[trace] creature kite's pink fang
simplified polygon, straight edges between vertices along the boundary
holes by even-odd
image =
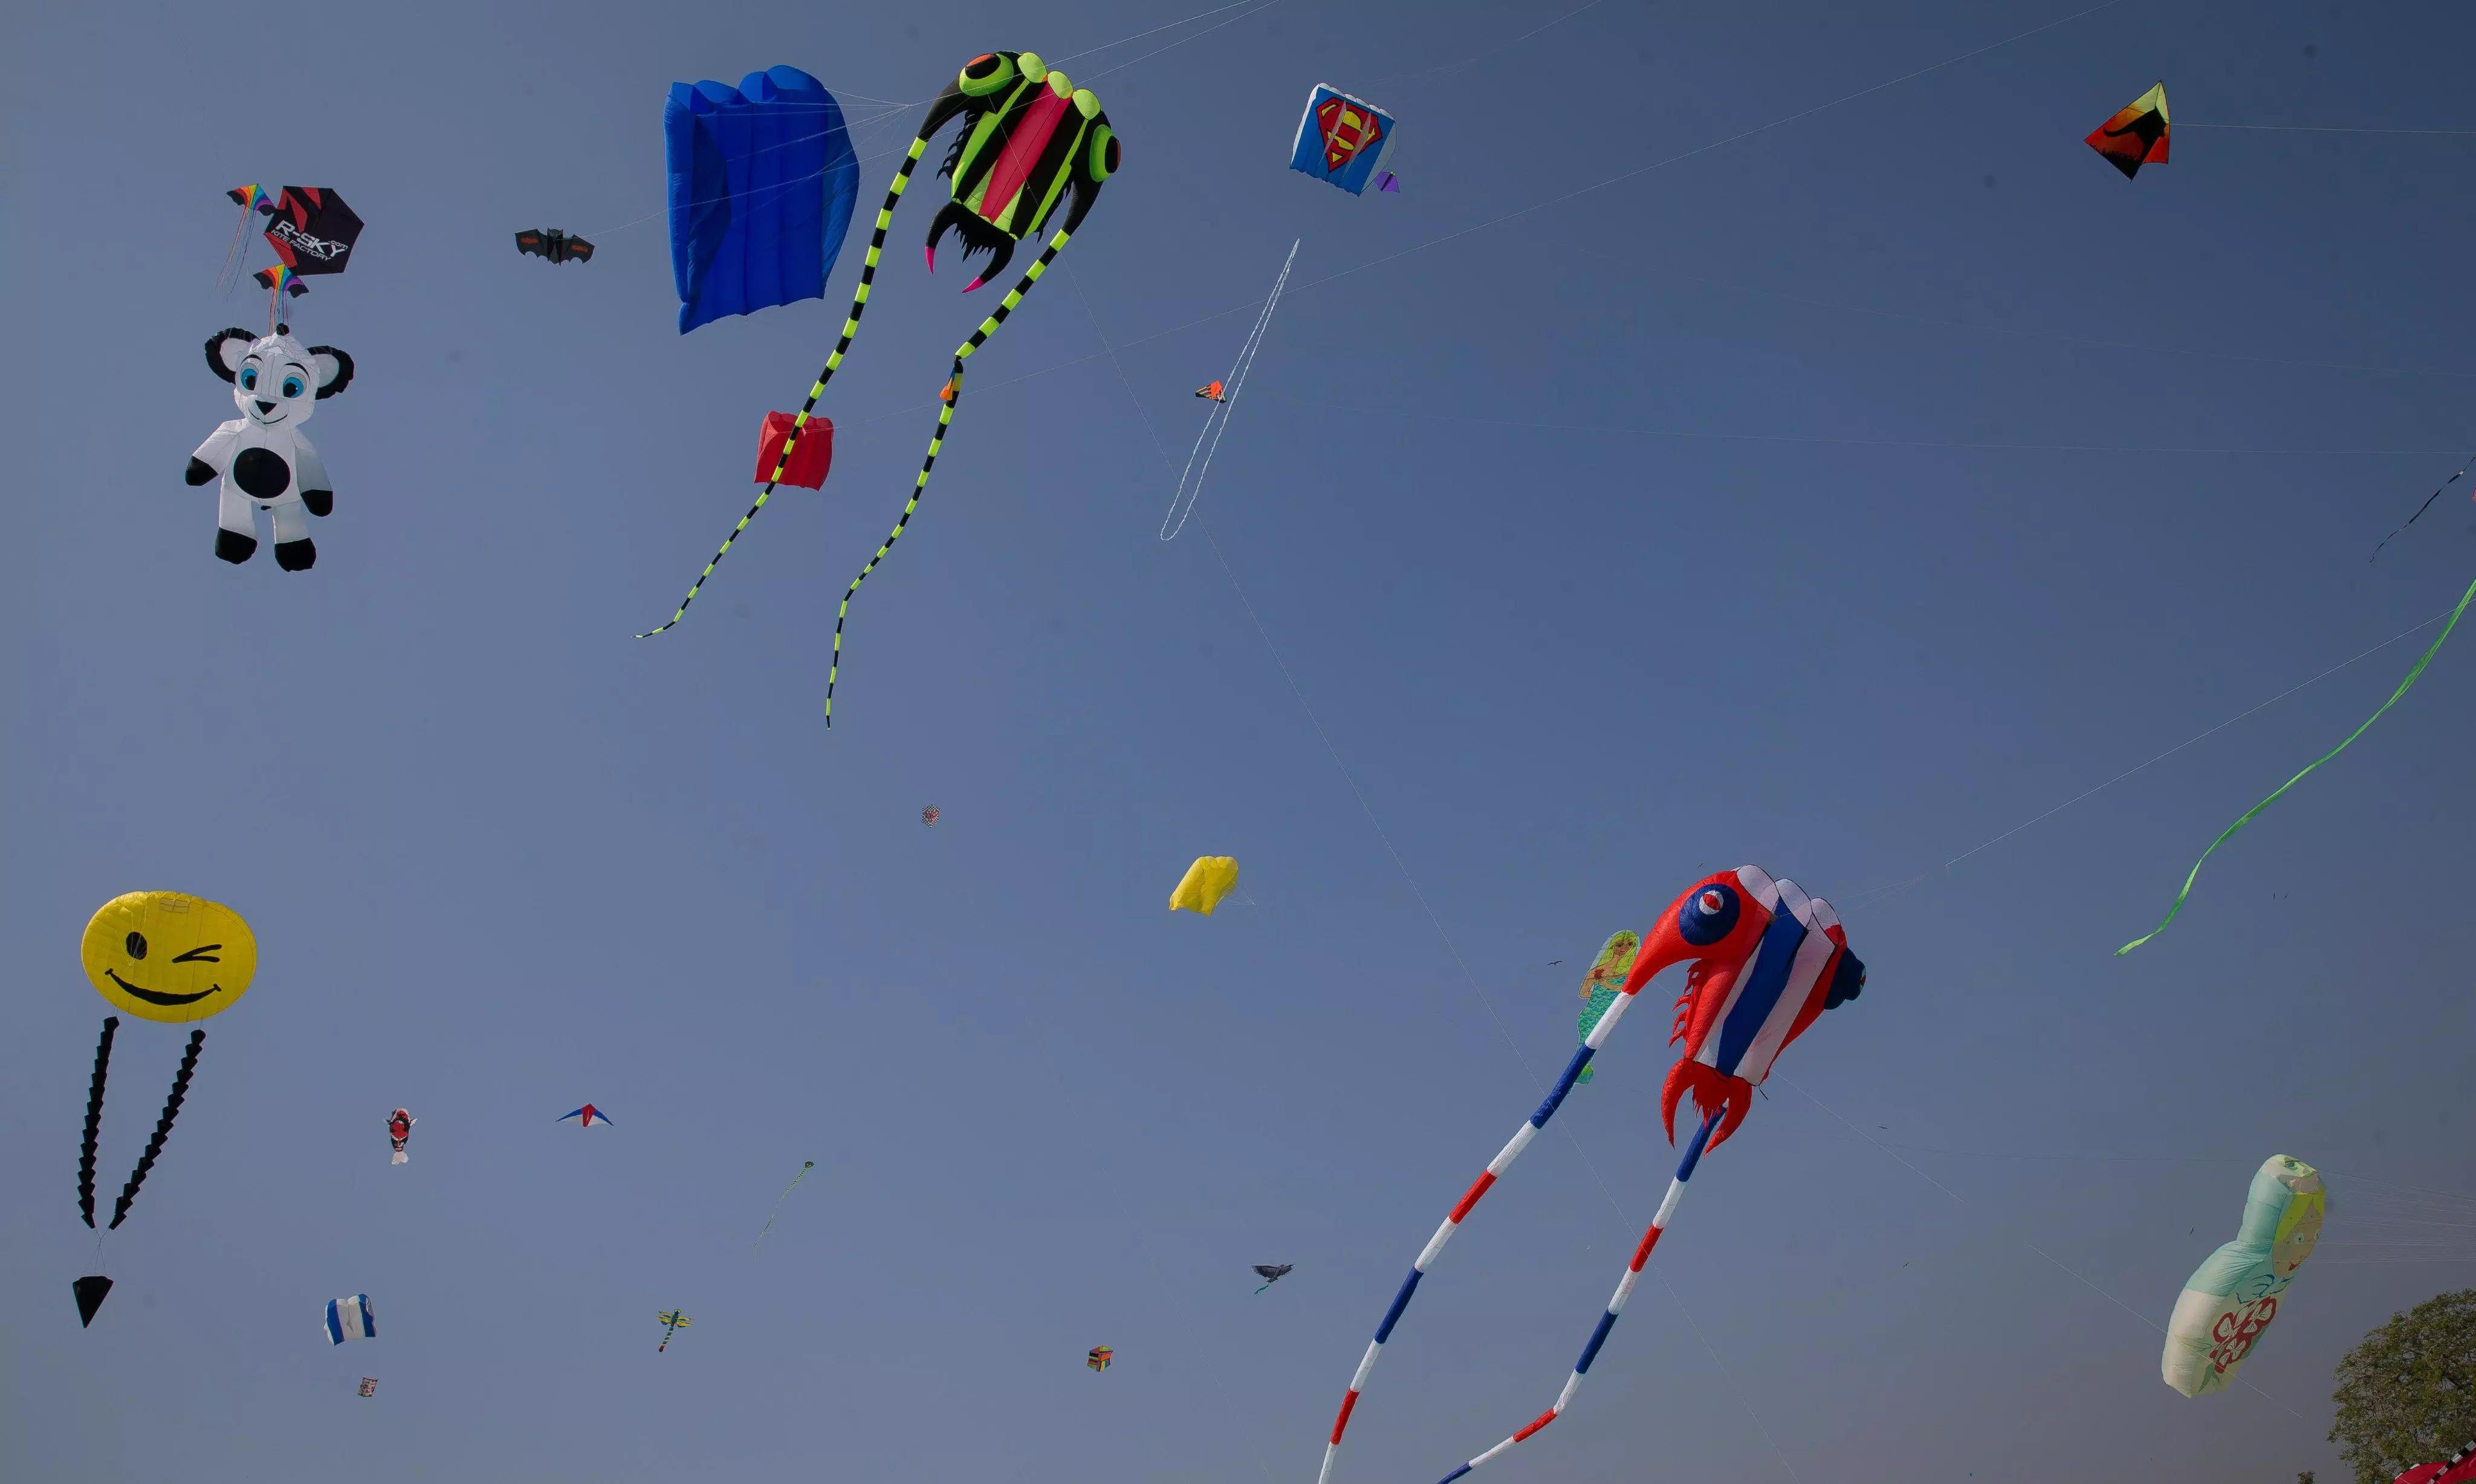
[[[974,291],[984,284],[986,281],[985,277],[978,277],[962,291],[966,294]]]
[[[932,243],[924,249],[925,257],[928,270],[933,274],[934,270],[934,247]]]

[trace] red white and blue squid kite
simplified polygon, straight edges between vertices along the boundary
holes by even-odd
[[[1702,1117],[1659,1207],[1555,1403],[1518,1431],[1445,1475],[1448,1484],[1507,1451],[1555,1421],[1572,1401],[1675,1210],[1700,1157],[1737,1130],[1778,1054],[1824,1011],[1857,997],[1865,982],[1865,965],[1847,950],[1845,931],[1829,904],[1750,864],[1698,881],[1667,909],[1646,940],[1622,989],[1541,1104],[1468,1189],[1423,1249],[1380,1323],[1345,1397],[1328,1441],[1318,1484],[1327,1484],[1342,1437],[1380,1353],[1427,1271],[1469,1213],[1545,1126],[1646,983],[1667,966],[1691,962],[1671,1039],[1685,1046],[1662,1091],[1663,1121],[1673,1145],[1675,1109],[1689,1092]]]

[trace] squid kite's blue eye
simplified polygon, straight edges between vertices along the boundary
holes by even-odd
[[[287,376],[283,383],[283,395],[287,398],[295,398],[302,394],[305,387],[304,383],[298,376]]]
[[[1737,925],[1740,913],[1739,894],[1727,886],[1715,883],[1696,891],[1678,911],[1679,933],[1688,943],[1697,947],[1709,946],[1724,939]]]
[[[240,374],[240,384],[244,390],[254,390],[258,383],[258,374],[255,368],[244,368]]]

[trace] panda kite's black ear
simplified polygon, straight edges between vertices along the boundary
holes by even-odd
[[[234,382],[240,362],[255,338],[248,331],[235,326],[216,333],[205,342],[205,354],[210,369],[221,379],[229,383]]]
[[[350,384],[355,373],[354,363],[349,354],[331,346],[320,345],[308,348],[317,366],[321,381],[315,397],[322,400],[340,393]]]

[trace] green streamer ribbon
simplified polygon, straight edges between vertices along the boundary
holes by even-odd
[[[808,1171],[813,1168],[815,1161],[805,1161],[802,1169],[778,1198],[776,1205],[770,1213],[768,1219],[752,1247],[753,1250],[761,1246],[763,1236],[769,1231],[784,1200]]]
[[[2388,700],[2340,744],[2290,779],[2222,831],[2210,845],[2195,863],[2166,916],[2153,930],[2115,951],[2119,957],[2149,941],[2173,922],[2186,902],[2200,870],[2214,852],[2304,778],[2346,749],[2395,705],[2416,682],[2476,596],[2476,582],[2471,582],[2438,636],[2411,669]]]

